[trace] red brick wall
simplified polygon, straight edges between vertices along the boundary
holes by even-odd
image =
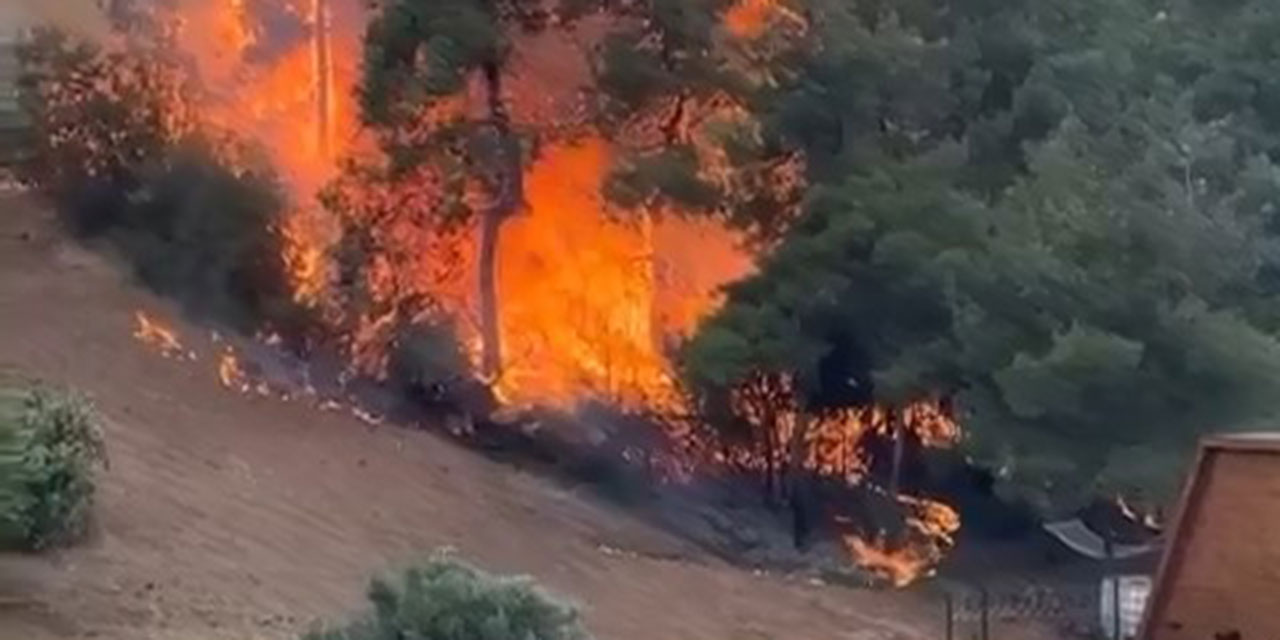
[[[1188,520],[1167,569],[1165,603],[1150,626],[1150,640],[1213,640],[1235,631],[1241,640],[1280,640],[1280,455],[1272,452],[1212,450],[1206,455],[1199,482],[1188,502]]]

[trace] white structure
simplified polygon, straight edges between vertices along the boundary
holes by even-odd
[[[1096,560],[1117,559],[1127,559],[1158,551],[1160,546],[1155,542],[1139,545],[1114,545],[1108,550],[1106,541],[1078,518],[1070,520],[1045,524],[1044,529],[1065,545],[1083,556]]]
[[[1099,614],[1104,637],[1119,640],[1137,637],[1148,598],[1152,590],[1152,579],[1147,575],[1126,575],[1119,577],[1119,591],[1117,595],[1115,578],[1110,576],[1103,578],[1099,592]],[[1107,563],[1107,571],[1114,571],[1114,561],[1139,557],[1155,552],[1161,547],[1158,541],[1138,545],[1110,544],[1078,518],[1044,525],[1045,530],[1069,548],[1083,556]],[[1120,612],[1117,617],[1117,603]]]
[[[1103,579],[1100,591],[1100,612],[1101,624],[1105,637],[1114,639],[1133,638],[1137,636],[1148,599],[1152,589],[1152,580],[1149,576],[1133,575],[1119,577],[1119,620],[1120,634],[1116,633],[1117,616],[1115,614],[1116,595],[1114,578],[1108,577]]]

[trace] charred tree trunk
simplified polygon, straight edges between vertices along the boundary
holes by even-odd
[[[810,417],[804,409],[797,409],[796,422],[789,445],[787,469],[789,499],[793,520],[792,526],[793,544],[797,550],[805,550],[808,545],[810,530],[810,488],[806,480],[806,473],[804,467],[804,457],[811,421]]]
[[[894,497],[898,496],[900,492],[905,440],[901,415],[897,409],[891,409],[888,416],[890,433],[893,443],[890,476],[888,486],[890,496]]]
[[[482,215],[480,222],[480,231],[478,260],[482,350],[481,367],[481,376],[487,382],[496,381],[501,374],[502,352],[496,276],[496,261],[502,218],[492,209]]]
[[[515,213],[524,202],[523,167],[520,143],[513,130],[502,94],[501,66],[493,60],[483,67],[488,107],[488,115],[494,136],[493,141],[496,153],[488,170],[492,202],[482,213],[479,223],[478,277],[482,347],[481,374],[486,381],[492,383],[501,375],[502,355],[500,317],[497,283],[497,262],[501,226],[506,219]]]
[[[763,438],[765,463],[765,480],[764,484],[765,496],[765,503],[771,507],[780,503],[781,484],[779,480],[779,475],[777,456],[777,428],[776,411],[767,398],[764,410]]]

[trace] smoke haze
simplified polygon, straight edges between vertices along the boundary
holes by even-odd
[[[1,0],[0,5],[0,23],[6,31],[13,27],[20,28],[45,24],[55,25],[83,36],[96,37],[108,34],[108,24],[97,0]]]

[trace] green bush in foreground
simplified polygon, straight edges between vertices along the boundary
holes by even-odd
[[[313,632],[306,635],[305,640],[591,640],[582,627],[575,609],[546,594],[529,579],[493,576],[445,555],[438,554],[426,564],[408,569],[396,581],[374,580],[368,592],[374,608],[372,612],[341,628]]]
[[[76,395],[39,388],[29,389],[0,388],[0,548],[40,549],[74,540],[86,531],[94,495],[94,471],[106,459],[101,435],[88,402]]]

